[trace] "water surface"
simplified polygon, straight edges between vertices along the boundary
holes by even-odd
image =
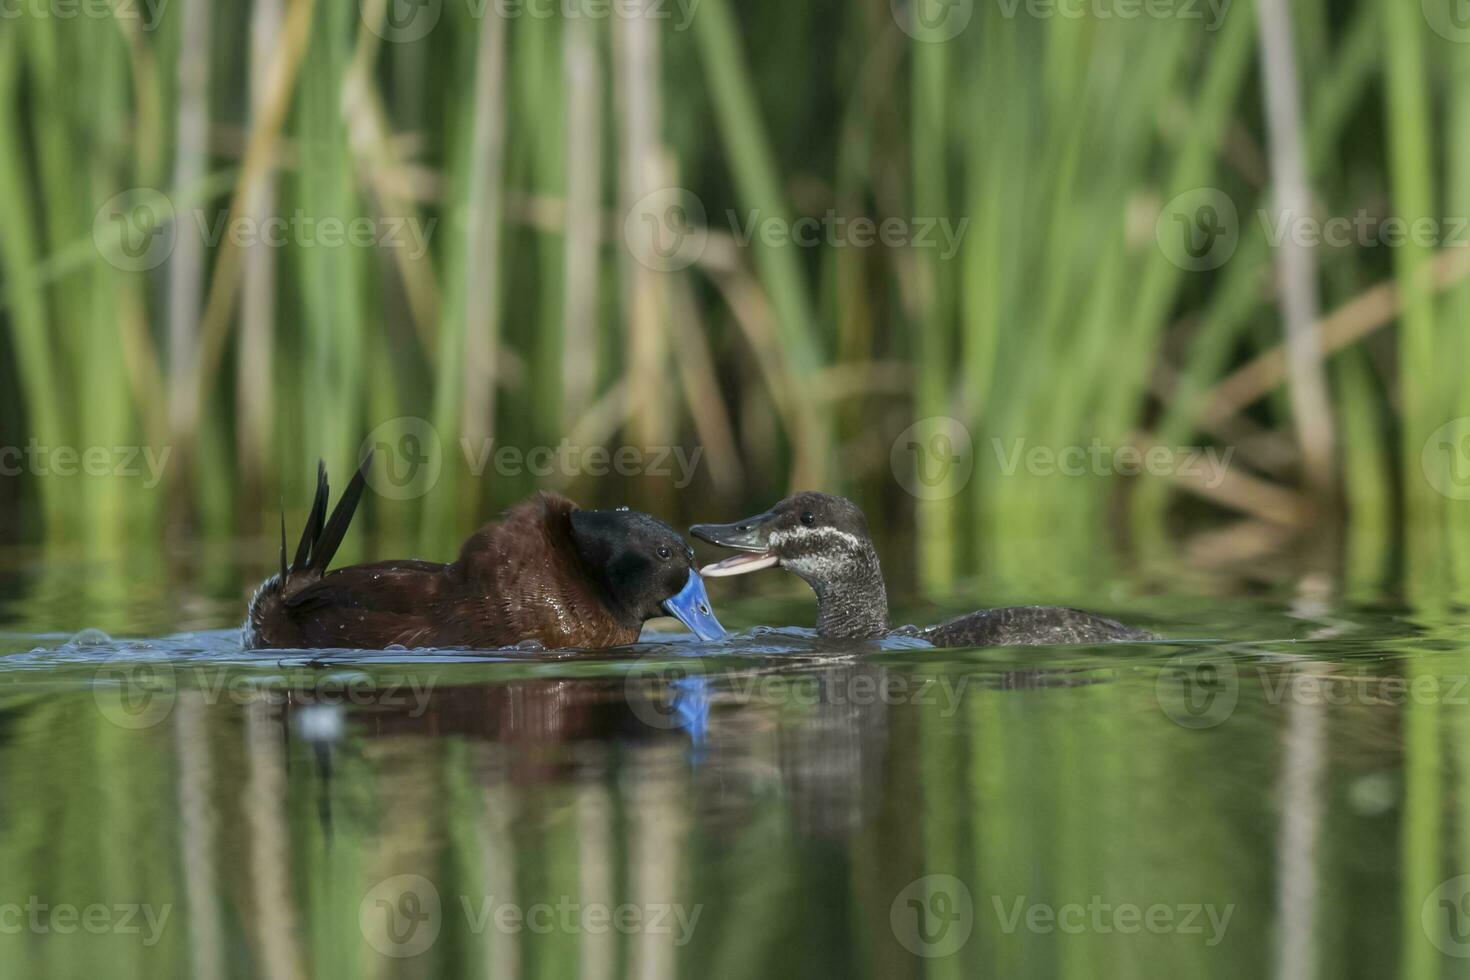
[[[1093,605],[1163,630],[1177,642],[1098,648],[933,650],[909,640],[867,645],[821,643],[803,628],[761,629],[759,622],[811,622],[809,599],[734,602],[722,612],[738,633],[719,645],[656,632],[630,650],[577,655],[526,651],[242,652],[237,583],[166,583],[145,574],[82,606],[63,568],[14,572],[0,624],[0,975],[142,977],[683,977],[1432,976],[1463,969],[1470,950],[1470,781],[1470,648],[1458,614],[1417,615],[1392,602],[1302,601],[1289,594],[1228,598],[1109,591]],[[903,609],[909,620],[931,621],[944,610],[927,603]]]

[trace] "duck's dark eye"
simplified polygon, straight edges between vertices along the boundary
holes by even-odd
[[[671,558],[672,552],[667,546],[661,546],[658,550],[658,558],[666,560]]]
[[[815,515],[811,512],[803,512],[800,517],[802,524],[809,526],[813,526],[815,522]]]

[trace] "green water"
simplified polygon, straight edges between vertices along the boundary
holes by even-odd
[[[811,623],[812,602],[799,594],[722,603],[732,640],[707,647],[655,633],[639,648],[590,657],[530,654],[245,655],[238,647],[239,580],[139,567],[96,595],[82,587],[88,569],[52,560],[7,572],[0,630],[0,976],[199,977],[1011,977],[1429,977],[1464,972],[1470,952],[1470,780],[1470,641],[1456,614],[1427,617],[1395,604],[1276,593],[1215,598],[1112,586],[1093,605],[1159,629],[1181,642],[1112,648],[978,651],[822,645],[801,628],[759,629],[757,623]],[[942,611],[926,603],[903,611],[926,622]]]

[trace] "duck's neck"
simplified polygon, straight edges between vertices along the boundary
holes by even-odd
[[[886,589],[877,555],[870,543],[865,543],[865,551],[860,560],[845,565],[841,573],[810,582],[818,600],[817,633],[824,638],[869,639],[886,635],[890,630]]]

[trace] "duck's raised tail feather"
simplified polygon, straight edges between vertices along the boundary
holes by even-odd
[[[324,461],[319,460],[316,493],[305,526],[289,571],[298,572],[304,571],[309,567],[313,545],[322,532],[329,500],[329,484]]]
[[[325,464],[319,461],[317,486],[314,501],[293,560],[288,568],[285,564],[285,530],[283,517],[281,558],[283,567],[283,579],[298,577],[319,578],[326,570],[339,547],[352,520],[365,488],[366,476],[374,454],[369,451],[333,510],[329,519],[326,512],[330,493]]]

